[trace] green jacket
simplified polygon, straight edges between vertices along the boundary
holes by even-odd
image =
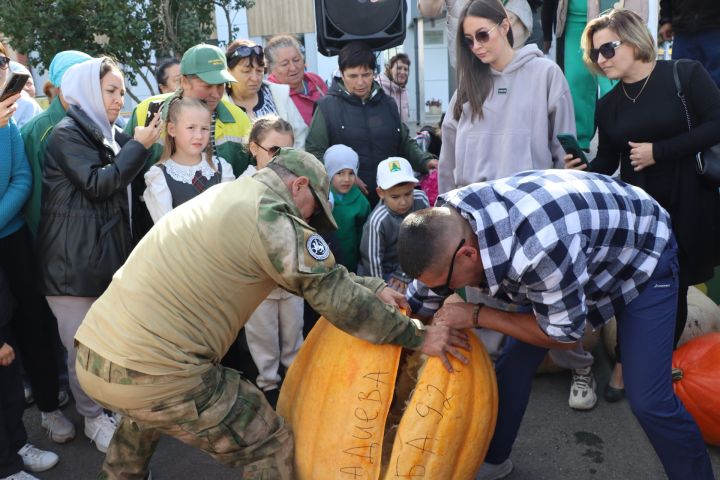
[[[338,230],[334,232],[333,253],[337,252],[336,256],[339,263],[343,265],[351,272],[355,272],[358,264],[360,243],[363,230],[363,226],[371,211],[370,203],[362,193],[357,185],[353,185],[350,191],[344,195],[339,196],[334,188],[330,188],[334,197],[333,216],[338,226]]]
[[[21,132],[28,161],[32,171],[32,190],[24,210],[26,222],[34,238],[36,234],[40,219],[42,184],[42,175],[47,143],[49,136],[56,124],[67,115],[58,96],[55,96],[48,109],[34,117],[21,128]]]

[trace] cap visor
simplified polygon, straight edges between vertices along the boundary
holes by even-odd
[[[401,176],[400,178],[396,177],[391,180],[393,181],[382,181],[378,182],[378,186],[383,189],[386,190],[403,183],[413,183],[417,184],[418,180],[413,176]]]
[[[329,202],[328,198],[323,198],[311,187],[316,200],[321,204],[323,212],[312,220],[311,225],[319,231],[332,231],[337,230],[338,227],[332,214],[332,208]]]
[[[212,71],[200,73],[195,74],[202,80],[207,83],[211,85],[223,84],[228,83],[233,83],[237,81],[230,73],[225,70],[218,70],[216,71]]]

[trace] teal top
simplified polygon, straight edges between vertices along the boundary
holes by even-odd
[[[4,127],[0,129],[0,238],[4,238],[18,231],[25,223],[21,210],[30,193],[31,183],[31,172],[27,160],[21,135],[14,120],[10,119],[9,123]]]
[[[331,190],[334,199],[333,214],[339,229],[335,232],[336,246],[334,250],[340,253],[337,262],[345,266],[351,272],[356,271],[359,260],[359,248],[364,224],[371,211],[370,203],[362,193],[357,185],[353,185],[351,189],[346,194],[340,195],[331,185]]]

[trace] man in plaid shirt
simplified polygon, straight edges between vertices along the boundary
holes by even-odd
[[[426,316],[434,315],[434,322],[457,328],[481,327],[496,330],[511,336],[496,364],[500,406],[494,437],[477,479],[500,479],[512,472],[510,453],[529,398],[533,374],[550,348],[572,348],[583,335],[586,320],[597,328],[616,315],[623,353],[627,398],[671,479],[713,479],[711,463],[697,425],[674,394],[671,382],[671,364],[678,286],[677,246],[671,231],[668,213],[642,190],[606,176],[567,170],[526,171],[508,178],[475,184],[439,196],[436,207],[413,213],[402,223],[398,245],[401,267],[416,280],[410,287],[409,300],[414,312]],[[533,313],[511,312],[480,305],[457,303],[442,305],[442,300],[458,288],[466,286],[484,287],[495,298],[530,307]],[[435,255],[417,256],[416,245],[424,245]]]

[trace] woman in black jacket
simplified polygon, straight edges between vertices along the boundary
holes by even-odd
[[[598,102],[596,117],[599,139],[597,157],[588,165],[590,171],[611,175],[619,166],[621,180],[646,190],[670,214],[673,231],[679,246],[679,284],[676,329],[673,346],[677,345],[686,323],[688,286],[706,281],[713,276],[713,267],[718,264],[720,249],[720,197],[717,189],[704,185],[695,171],[695,154],[720,142],[720,92],[700,63],[693,61],[684,61],[674,65],[675,61],[656,61],[655,44],[646,26],[638,16],[628,10],[615,10],[588,23],[582,38],[586,64],[597,73],[620,80],[617,86]],[[616,352],[618,362],[604,395],[608,401],[619,400],[623,394],[623,382],[619,347],[623,342],[619,337]],[[685,110],[678,96],[674,79],[674,68],[676,66],[694,128],[689,130]],[[565,166],[577,167],[580,161],[572,159]]]
[[[132,207],[129,203],[131,181],[142,172],[149,148],[159,136],[159,116],[147,127],[137,127],[132,139],[113,125],[122,107],[125,92],[123,74],[110,58],[98,58],[73,66],[63,77],[63,96],[70,106],[65,117],[54,129],[49,139],[43,174],[42,208],[37,243],[42,275],[42,289],[58,322],[61,339],[68,352],[68,366],[71,387],[78,412],[85,417],[85,433],[104,453],[114,432],[115,424],[112,418],[104,414],[102,408],[86,395],[77,382],[73,338],[91,304],[109,285],[112,275],[123,263],[133,247],[131,224]]]

